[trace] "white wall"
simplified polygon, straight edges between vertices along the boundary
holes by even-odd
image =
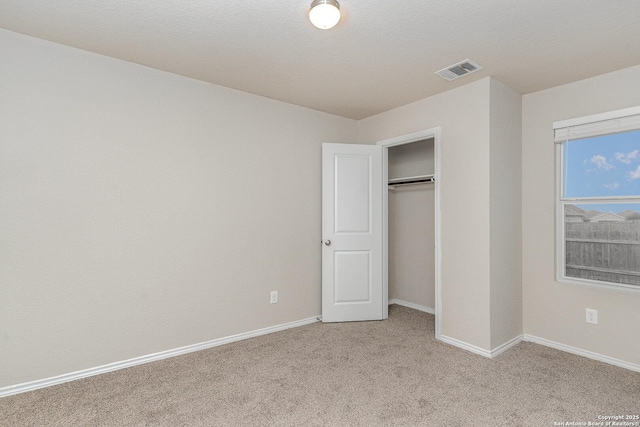
[[[398,187],[393,191],[389,191],[388,199],[389,289],[389,299],[396,299],[429,308],[435,310],[435,247],[434,204],[435,188],[432,183],[412,186]]]
[[[522,242],[521,177],[522,155],[521,130],[522,96],[497,80],[491,79],[490,117],[491,125],[490,165],[491,172],[490,185],[490,213],[491,251],[490,255],[491,285],[490,299],[491,307],[491,348],[494,349],[514,338],[518,337],[523,333],[522,318]]]
[[[216,86],[5,31],[0,29],[0,262],[0,387],[58,375],[318,315],[320,311],[320,155],[322,142],[357,142],[357,122]],[[279,290],[279,304],[269,305],[269,291]]]
[[[449,91],[360,121],[360,142],[370,143],[435,127],[441,126],[441,171],[440,175],[441,195],[442,317],[441,322],[442,334],[486,350],[490,350],[490,306],[489,301],[490,279],[489,252],[490,248],[489,205],[490,170],[489,165],[490,124],[489,119],[490,79],[486,78]]]
[[[531,335],[632,363],[640,364],[640,295],[611,290],[606,290],[556,282],[555,277],[555,227],[554,223],[555,201],[555,165],[552,123],[557,121],[605,112],[640,105],[640,66],[626,69],[532,94],[523,97],[523,117],[522,180],[524,332]],[[585,324],[585,311],[586,307],[598,310],[598,325]]]
[[[440,184],[442,307],[441,332],[445,339],[450,338],[462,345],[476,347],[484,354],[522,335],[521,256],[521,190],[521,95],[491,77],[481,80],[417,102],[360,121],[360,142],[373,142],[434,127],[441,126]]]
[[[522,195],[518,195],[518,118],[519,95],[490,77],[358,122],[356,122],[0,30],[0,251],[0,387],[53,376],[317,315],[320,311],[320,144],[325,141],[370,143],[429,128],[441,126],[441,190],[443,311],[442,334],[489,351],[521,332],[639,364],[640,295],[561,284],[554,281],[554,171],[552,122],[640,104],[640,66],[525,96],[522,102]],[[584,324],[584,307],[599,309],[599,326]],[[522,299],[517,281],[520,237],[522,242]],[[280,290],[279,304],[269,305],[269,290]],[[521,199],[522,237],[517,233]],[[523,309],[523,326],[517,319]]]
[[[432,182],[418,185],[398,186],[388,191],[388,255],[389,299],[395,299],[435,310],[435,187]],[[434,138],[388,148],[388,169],[389,179],[412,177],[434,173],[435,163]]]

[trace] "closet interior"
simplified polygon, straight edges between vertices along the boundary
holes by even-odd
[[[388,147],[388,288],[389,300],[435,314],[435,185],[434,138],[429,138],[424,140]]]

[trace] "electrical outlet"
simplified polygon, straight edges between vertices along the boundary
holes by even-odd
[[[274,304],[278,302],[278,291],[271,291],[270,302],[272,304]]]
[[[592,324],[598,324],[597,314],[597,310],[587,308],[586,311],[586,322]]]

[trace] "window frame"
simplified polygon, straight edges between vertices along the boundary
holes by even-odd
[[[634,293],[640,293],[640,286],[566,276],[565,206],[571,204],[587,203],[591,204],[620,203],[640,203],[640,196],[596,197],[563,197],[564,175],[564,142],[554,142],[555,148],[555,232],[556,278],[558,282],[611,290],[615,290]],[[560,129],[612,120],[630,116],[640,115],[640,106],[561,121],[552,123],[554,132]],[[617,132],[608,132],[612,134]]]

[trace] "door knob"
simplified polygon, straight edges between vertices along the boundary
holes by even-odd
[[[324,243],[326,246],[330,246],[331,245],[331,241],[327,239],[327,240],[324,241]]]

